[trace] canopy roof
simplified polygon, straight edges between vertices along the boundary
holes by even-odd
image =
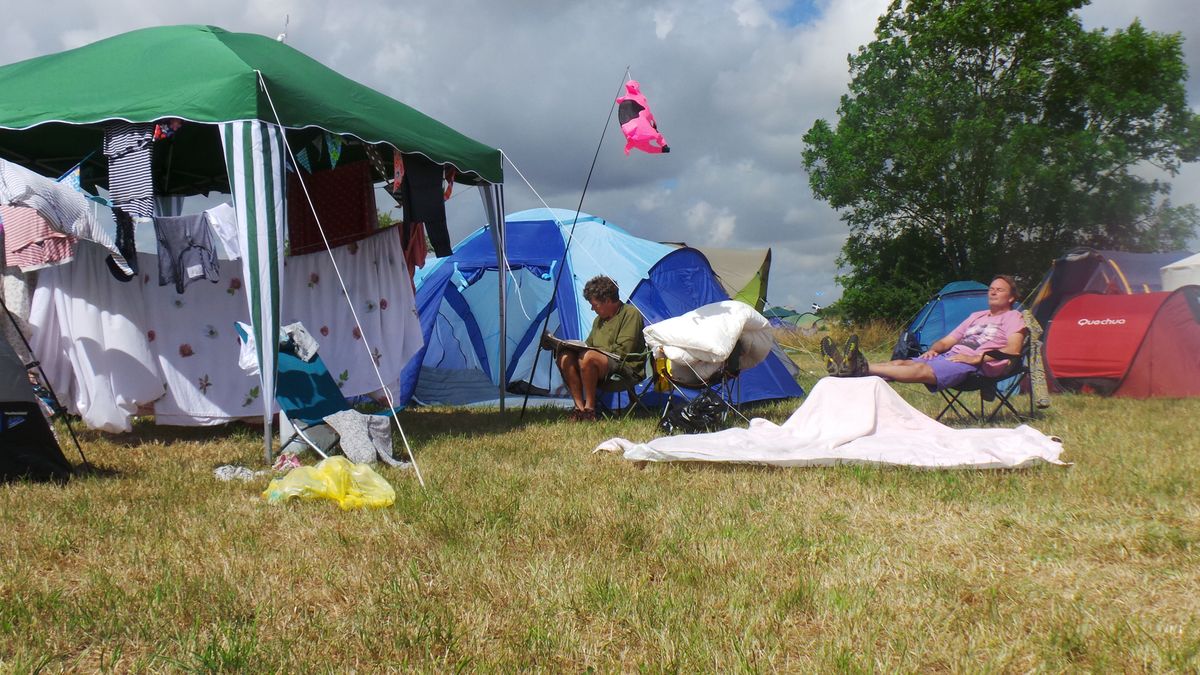
[[[277,120],[288,129],[288,143],[297,149],[323,130],[373,144],[386,143],[405,153],[414,153],[456,168],[461,182],[503,182],[500,152],[473,140],[406,105],[343,76],[288,45],[260,35],[229,32],[213,26],[181,25],[134,30],[78,48],[0,67],[0,155],[50,175],[60,175],[101,145],[103,121],[150,122],[172,117],[202,123],[257,119],[273,123]],[[166,192],[188,194],[226,188],[223,154],[215,126],[185,124],[166,146]],[[103,174],[102,158],[92,157],[92,165]],[[352,158],[364,151],[349,146],[344,153]],[[267,92],[259,83],[260,72]]]

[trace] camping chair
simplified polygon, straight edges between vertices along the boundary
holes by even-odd
[[[1021,394],[1022,383],[1030,376],[1029,356],[1031,344],[1028,332],[1023,342],[1020,355],[1015,357],[998,350],[989,350],[984,354],[996,359],[1008,358],[1009,364],[999,375],[992,377],[979,373],[973,374],[957,386],[939,391],[946,404],[936,418],[939,422],[949,411],[961,418],[977,422],[992,422],[1002,410],[1007,409],[1019,420],[1031,419],[1034,414],[1034,404],[1032,386],[1028,386],[1028,414],[1023,415],[1013,404],[1014,399]],[[963,394],[979,392],[978,414],[962,401]],[[990,412],[985,415],[985,402],[996,402]]]
[[[734,403],[741,400],[741,391],[740,370],[736,367],[741,358],[741,344],[737,343],[727,358],[713,374],[703,377],[690,367],[677,365],[665,360],[662,367],[655,366],[654,379],[666,385],[667,390],[674,393],[668,395],[659,418],[659,425],[665,428],[669,424],[672,429],[678,425],[671,421],[672,411],[671,403],[677,393],[684,400],[691,400],[706,391],[711,391],[718,397],[721,404],[719,422],[724,425],[731,410],[736,415],[743,416]],[[693,392],[690,397],[687,392]]]
[[[618,369],[610,373],[598,384],[598,394],[614,394],[616,406],[611,408],[606,403],[603,397],[597,395],[597,402],[600,414],[608,418],[625,418],[639,408],[648,413],[652,412],[641,400],[642,395],[653,385],[653,378],[648,378],[647,367],[650,351],[638,354],[641,358],[640,367]],[[626,402],[622,404],[622,393]]]
[[[297,454],[308,446],[323,457],[327,457],[332,450],[340,445],[340,436],[324,419],[330,415],[352,409],[318,353],[308,361],[298,357],[289,345],[281,343],[278,358],[275,398],[281,413],[292,427],[293,431],[289,438],[281,439],[280,454]],[[234,325],[244,341],[246,335],[241,325]],[[389,411],[380,414],[391,415]]]

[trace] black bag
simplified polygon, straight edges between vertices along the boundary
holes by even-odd
[[[702,392],[690,401],[680,404],[673,401],[659,425],[660,429],[669,435],[678,432],[687,434],[711,432],[721,428],[725,411],[725,404],[715,392],[710,389]]]

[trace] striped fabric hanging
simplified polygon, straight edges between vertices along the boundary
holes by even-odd
[[[264,411],[264,439],[268,464],[271,459],[271,440],[270,421],[273,409],[279,334],[280,281],[283,273],[282,256],[283,233],[286,223],[283,132],[279,126],[256,120],[222,123],[220,129],[233,201],[237,217],[239,242],[242,250],[243,277],[246,283],[247,298],[260,368],[261,384],[260,394]]]

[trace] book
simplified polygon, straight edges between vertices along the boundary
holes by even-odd
[[[599,352],[616,361],[623,361],[622,357],[614,353],[587,345],[586,342],[579,340],[564,340],[547,332],[543,334],[540,346],[556,355],[561,351],[565,350],[580,353],[590,350]]]

